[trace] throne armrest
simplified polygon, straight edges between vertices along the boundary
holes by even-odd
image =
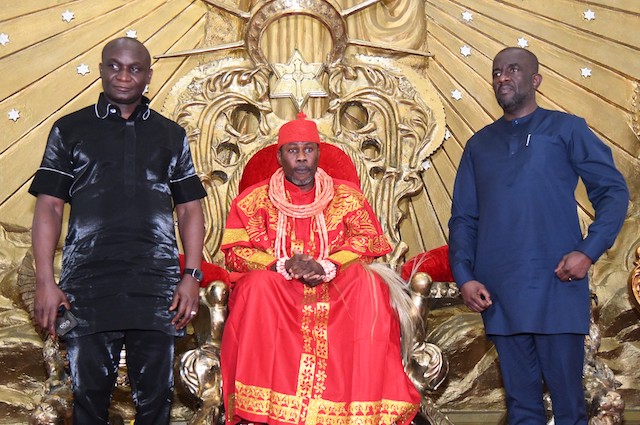
[[[411,282],[414,291],[418,290],[422,297],[435,299],[446,298],[457,298],[460,294],[453,277],[449,261],[448,252],[448,244],[425,252],[413,257],[404,264],[401,271],[402,278]],[[428,280],[424,275],[428,275]]]

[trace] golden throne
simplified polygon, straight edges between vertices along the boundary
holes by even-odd
[[[189,423],[193,424],[219,422],[222,397],[220,385],[219,354],[223,326],[226,315],[227,287],[219,282],[214,282],[202,292],[202,305],[207,307],[209,314],[204,314],[205,322],[211,323],[210,333],[198,339],[205,342],[198,348],[188,351],[182,356],[180,364],[180,375],[184,384],[200,401],[198,410]],[[434,423],[450,423],[431,403],[428,397],[429,391],[435,389],[445,378],[449,365],[438,347],[426,341],[425,325],[427,310],[427,301],[431,280],[423,272],[414,279],[411,288],[405,286],[406,292],[404,298],[412,315],[411,326],[415,328],[416,334],[411,344],[411,355],[406,363],[406,370],[409,376],[425,398],[423,405],[424,420]],[[271,144],[258,151],[248,160],[238,184],[240,192],[252,185],[268,178],[279,166],[276,160],[277,145]],[[340,148],[332,144],[324,143],[321,148],[319,167],[335,178],[347,180],[359,185],[360,180],[352,161]],[[391,269],[379,263],[374,269],[384,277],[398,280],[398,276]]]

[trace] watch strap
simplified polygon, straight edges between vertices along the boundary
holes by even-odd
[[[193,277],[198,283],[202,283],[204,276],[203,272],[199,269],[189,268],[185,268],[183,272],[184,275],[188,275]]]

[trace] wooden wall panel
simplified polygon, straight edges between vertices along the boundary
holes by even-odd
[[[3,6],[0,10],[0,22],[10,18],[16,18],[43,10],[47,10],[63,4],[76,4],[77,1],[66,0],[68,1],[60,0],[25,0],[13,1],[7,0],[3,2]]]
[[[87,24],[91,25],[92,21],[101,16],[106,15],[122,6],[124,1],[112,2],[96,2],[92,4],[85,3],[65,4],[35,11],[21,16],[17,16],[3,23],[3,32],[11,34],[11,42],[0,53],[0,58],[32,46],[59,34],[71,32],[80,27]],[[73,10],[74,16],[69,22],[62,19],[62,14],[69,10]]]

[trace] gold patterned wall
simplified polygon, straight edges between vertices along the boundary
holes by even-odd
[[[374,49],[347,50],[350,55],[371,53],[396,60],[430,82],[444,109],[446,127],[441,148],[424,160],[422,176],[424,187],[414,196],[400,202],[403,218],[397,231],[408,248],[407,257],[446,243],[451,195],[456,168],[467,139],[476,131],[500,116],[489,82],[492,56],[505,46],[523,45],[539,56],[543,78],[538,101],[544,107],[563,110],[585,117],[593,129],[613,150],[615,159],[628,181],[632,196],[629,217],[617,244],[594,268],[594,285],[600,300],[599,320],[602,330],[602,356],[619,379],[628,412],[640,409],[640,373],[632,365],[640,362],[640,315],[631,305],[625,284],[640,240],[638,228],[638,187],[640,135],[640,29],[640,1],[634,0],[494,0],[384,0],[347,18],[349,37],[386,43],[392,46],[431,52],[433,57],[389,53]],[[241,40],[242,19],[204,0],[4,0],[0,1],[0,257],[0,352],[15,350],[28,353],[40,343],[18,298],[16,271],[28,247],[34,199],[26,192],[40,160],[50,127],[57,118],[94,102],[100,90],[98,67],[102,45],[114,37],[133,36],[144,42],[153,55],[163,55]],[[458,306],[454,316],[433,311],[433,336],[452,356],[451,380],[436,394],[435,401],[447,412],[502,409],[499,386],[491,367],[479,367],[483,362],[495,364],[478,333],[478,317]],[[193,69],[223,57],[246,58],[240,50],[153,59],[154,76],[148,94],[155,109],[171,114],[172,92]],[[0,380],[0,393],[9,395],[0,404],[0,417],[30,410],[41,386],[41,374],[12,365],[13,371]],[[309,30],[300,42],[312,51],[307,60],[321,60],[324,50],[331,47],[331,40],[321,26]],[[267,58],[283,62],[289,58],[266,41],[290,30],[293,24],[284,19],[265,32],[262,48]],[[578,191],[582,221],[589,223],[592,212],[583,189]],[[260,1],[225,0],[231,7],[246,11]],[[307,106],[314,119],[328,105],[316,99]],[[358,0],[339,0],[337,8],[344,11],[363,3]],[[470,334],[477,343],[465,351],[456,347]],[[287,106],[275,104],[274,108],[287,115]],[[469,375],[480,377],[480,384],[469,382]]]

